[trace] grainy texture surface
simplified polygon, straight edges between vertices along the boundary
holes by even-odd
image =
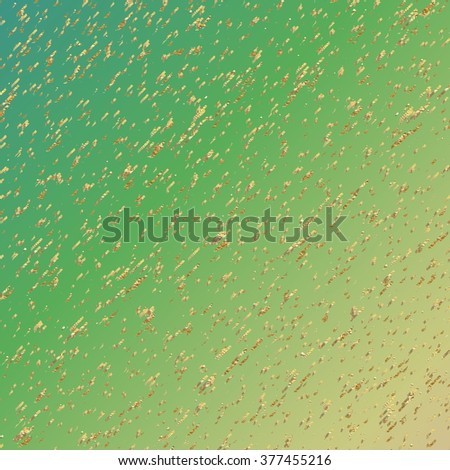
[[[352,0],[318,1],[172,1],[0,1],[0,283],[0,446],[4,449],[173,448],[227,449],[260,448],[440,449],[449,447],[449,345],[446,295],[448,164],[449,7],[447,1]],[[332,205],[337,214],[346,214],[346,242],[288,244],[283,241],[246,243],[101,243],[103,217],[119,214],[124,206],[144,216],[194,208],[200,216],[260,215],[269,206],[276,216],[309,217]]]

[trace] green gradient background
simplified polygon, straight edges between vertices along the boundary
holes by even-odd
[[[429,3],[388,1],[284,2],[199,1],[185,2],[100,2],[59,0],[20,3],[0,2],[1,171],[1,216],[0,391],[0,445],[4,449],[170,448],[449,449],[448,315],[446,289],[448,156],[446,88],[449,80],[448,24],[450,18],[447,2],[438,1],[427,15],[420,14]],[[101,243],[101,220],[127,206],[142,216],[159,209],[163,215],[193,207],[200,216],[261,215],[269,205],[276,215],[309,216],[328,204],[349,217],[343,227],[349,241],[311,245],[302,260],[298,257],[305,244],[290,251],[285,243],[232,244],[219,251],[216,245],[175,242],[113,245]],[[408,106],[428,106],[414,121],[400,121]],[[300,91],[286,107],[303,63],[308,66]],[[154,308],[155,316],[149,325],[136,312],[139,307]],[[69,340],[70,328],[81,318],[82,331]],[[391,144],[420,124],[420,128],[397,147]],[[137,168],[129,177],[120,177],[128,164]],[[59,172],[62,180],[38,183]],[[147,276],[137,289],[126,292],[141,277]],[[147,39],[149,55],[138,58]],[[210,376],[216,379],[210,387],[201,387]],[[151,155],[155,145],[165,145],[157,155]],[[203,18],[204,27],[195,27],[196,18]],[[362,312],[353,320],[352,306]],[[385,276],[390,276],[391,285],[384,289]],[[352,101],[362,108],[355,116]],[[46,328],[33,331],[40,320]],[[205,113],[194,119],[199,106]],[[174,126],[164,129],[171,117]]]

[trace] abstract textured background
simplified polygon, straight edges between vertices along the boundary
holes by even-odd
[[[4,0],[0,2],[0,232],[1,236],[0,333],[0,446],[4,449],[163,449],[305,449],[449,449],[448,305],[446,299],[448,164],[449,9],[447,1],[354,0],[254,2],[237,0],[177,1]],[[346,242],[288,244],[283,242],[228,243],[102,243],[102,220],[127,206],[135,213],[170,215],[177,206],[184,212],[193,206],[201,216],[259,215],[269,206],[277,216],[309,217],[327,206],[348,217],[345,223]]]

